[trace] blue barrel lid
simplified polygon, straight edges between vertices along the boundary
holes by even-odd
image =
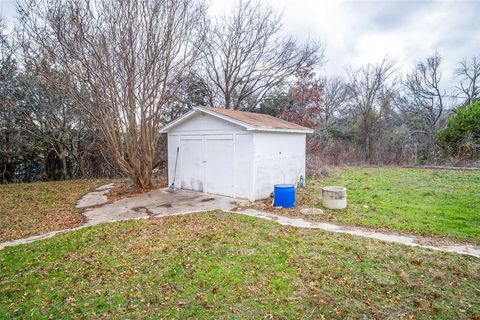
[[[274,185],[275,188],[279,188],[284,189],[294,188],[294,185],[292,184],[278,184]]]

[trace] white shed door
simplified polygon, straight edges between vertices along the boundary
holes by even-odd
[[[207,136],[205,140],[206,172],[205,171],[206,185],[206,192],[216,194],[234,197],[234,147],[232,135],[217,135],[215,136]]]
[[[189,190],[204,192],[204,186],[203,163],[204,144],[203,137],[182,137],[180,153],[181,160],[179,164],[179,168],[181,173],[181,188]]]

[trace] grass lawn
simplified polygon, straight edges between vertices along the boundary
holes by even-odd
[[[82,224],[83,218],[78,212],[75,207],[76,202],[83,194],[105,182],[101,180],[70,180],[62,181],[0,185],[0,242],[17,239],[56,230],[74,227]]]
[[[480,315],[480,261],[475,258],[431,251],[320,231],[281,226],[273,222],[223,212],[211,212],[184,216],[106,224],[80,230],[35,243],[0,250],[0,318],[121,318],[232,319],[291,319],[300,318],[321,319],[339,318],[474,319]]]
[[[299,191],[299,201],[300,207],[319,207],[324,209],[325,214],[316,218],[329,220],[345,224],[363,226],[430,236],[446,237],[480,244],[480,171],[471,172],[399,168],[349,168],[339,170],[333,173],[331,177],[319,180],[310,180],[307,188]],[[328,185],[340,185],[348,188],[348,207],[344,210],[331,210],[325,209],[321,206],[321,188]],[[288,214],[298,214],[298,211],[284,211]]]

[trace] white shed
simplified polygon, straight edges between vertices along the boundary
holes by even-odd
[[[266,198],[272,193],[274,184],[294,184],[301,176],[305,177],[306,147],[306,134],[314,132],[311,129],[267,115],[226,109],[201,107],[193,110],[163,127],[162,132],[168,133],[168,174],[169,186],[173,181],[178,149],[178,161],[174,187],[244,199],[254,200]]]

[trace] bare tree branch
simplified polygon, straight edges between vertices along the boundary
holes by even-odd
[[[459,64],[459,66],[456,70],[456,74],[459,81],[458,85],[455,87],[458,93],[465,99],[464,104],[467,105],[471,104],[474,100],[480,98],[480,57],[473,57],[469,59],[471,60],[463,59]]]
[[[282,16],[276,13],[272,8],[253,2],[240,0],[231,13],[216,19],[212,24],[207,35],[207,40],[202,52],[202,68],[199,75],[203,78],[209,97],[209,105],[235,109],[254,109],[263,97],[273,88],[283,83],[300,69],[317,65],[323,62],[324,47],[318,43],[310,42],[300,45],[294,39],[280,36]]]
[[[19,7],[25,51],[31,58],[48,56],[46,64],[69,75],[73,80],[73,85],[58,82],[54,84],[71,96],[82,110],[89,113],[104,136],[111,153],[121,171],[130,176],[139,187],[148,188],[152,186],[152,172],[157,154],[156,147],[160,137],[159,131],[163,121],[161,112],[171,101],[182,84],[178,79],[184,79],[195,61],[203,36],[202,29],[206,7],[203,2],[195,0],[100,0],[96,1],[80,0],[30,0]],[[55,81],[48,73],[43,73],[44,78]]]
[[[349,99],[350,108],[353,113],[358,119],[362,138],[361,140],[365,155],[365,161],[370,164],[373,162],[373,146],[374,132],[376,128],[375,124],[376,114],[382,106],[385,100],[394,91],[393,86],[389,81],[396,71],[394,62],[385,57],[381,62],[375,65],[370,64],[357,70],[350,68],[347,72],[349,80],[346,85],[346,88]]]
[[[426,132],[427,141],[426,152],[429,157],[432,154],[434,145],[435,133],[438,128],[439,121],[444,113],[446,108],[445,101],[447,94],[440,86],[442,75],[440,71],[441,57],[438,53],[435,53],[423,62],[418,63],[412,72],[408,74],[404,84],[406,91],[406,97],[401,108],[406,115],[410,114],[412,119],[415,119],[414,129],[418,132]]]

